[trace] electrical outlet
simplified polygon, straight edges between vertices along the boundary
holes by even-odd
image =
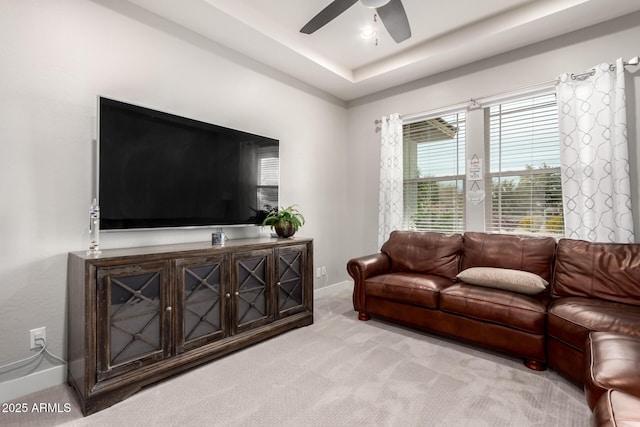
[[[46,340],[46,327],[41,327],[39,328],[31,329],[30,332],[30,349],[35,349],[44,346],[44,342],[40,340],[36,343],[36,339],[40,339]]]
[[[326,276],[327,274],[326,266],[322,266],[321,268],[321,272],[322,276]]]
[[[318,267],[316,269],[316,278],[320,278],[322,274],[321,269],[322,268]]]

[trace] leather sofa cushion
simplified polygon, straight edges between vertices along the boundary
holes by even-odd
[[[461,271],[473,267],[495,267],[527,271],[538,275],[547,281],[551,282],[552,269],[556,243],[555,239],[551,237],[494,234],[477,232],[464,232],[464,246],[461,264]]]
[[[440,310],[447,312],[505,326],[510,328],[517,329],[537,334],[545,334],[546,309],[548,302],[548,296],[542,294],[536,297],[507,291],[460,283],[442,290],[440,294]]]
[[[461,234],[447,234],[432,232],[398,231],[392,231],[388,241],[384,243],[381,249],[391,260],[391,268],[393,272],[407,272],[433,274],[439,275],[447,278],[453,282],[458,270],[463,241]]]
[[[640,398],[615,390],[609,390],[598,402],[594,410],[592,426],[597,427],[640,427]]]
[[[590,332],[598,331],[609,332],[616,332],[636,336],[640,334],[640,307],[588,298],[574,297],[569,297],[553,300],[548,309],[548,335],[583,353],[586,341]]]
[[[558,243],[554,282],[552,286],[552,296],[557,297],[564,297],[571,296],[596,298],[628,304],[640,305],[640,244],[595,243],[577,240],[561,239]]]
[[[451,281],[444,277],[436,275],[399,272],[397,273],[385,274],[372,277],[365,280],[365,289],[367,295],[409,304],[422,306],[434,309],[438,308],[438,295],[441,290],[453,285]]]
[[[617,333],[599,332],[594,332],[589,335],[585,349],[587,362],[584,386],[585,393],[589,407],[593,410],[597,402],[608,389],[616,389],[640,397],[640,338]]]

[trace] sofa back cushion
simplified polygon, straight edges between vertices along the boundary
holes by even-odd
[[[593,298],[636,305],[640,305],[640,244],[597,243],[570,239],[561,239],[558,243],[554,280],[552,284],[552,297],[559,297],[575,296]]]
[[[479,232],[464,232],[464,245],[461,269],[464,270],[473,267],[493,267],[527,271],[538,275],[547,281],[551,281],[556,242],[554,238],[548,237],[483,233]]]
[[[393,231],[388,239],[380,250],[390,258],[392,271],[423,273],[439,275],[455,281],[458,270],[463,241],[461,234],[447,234],[432,232],[404,231]]]

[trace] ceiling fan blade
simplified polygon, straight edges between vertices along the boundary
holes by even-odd
[[[399,43],[411,37],[411,30],[407,16],[401,0],[391,0],[388,4],[376,9],[377,12],[387,30],[394,40]]]
[[[355,4],[359,0],[334,0],[306,24],[300,31],[301,32],[307,34],[311,34],[313,33],[331,21]]]

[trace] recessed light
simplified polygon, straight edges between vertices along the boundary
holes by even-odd
[[[360,34],[361,38],[366,39],[370,39],[376,36],[376,32],[375,29],[371,28],[366,28],[362,30]]]

